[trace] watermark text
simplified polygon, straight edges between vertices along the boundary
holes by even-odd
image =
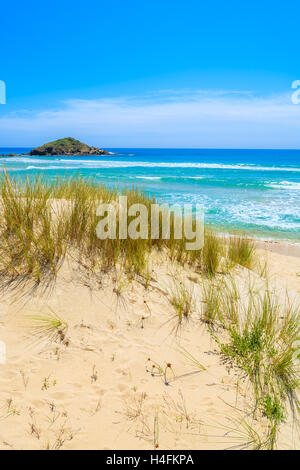
[[[4,81],[0,80],[0,104],[6,104],[6,85]]]
[[[102,240],[109,239],[125,239],[130,238],[134,240],[141,239],[163,239],[167,240],[173,238],[178,240],[185,238],[185,250],[199,250],[203,247],[204,241],[204,224],[203,207],[197,204],[194,208],[191,204],[169,206],[166,203],[161,205],[153,203],[150,208],[143,204],[137,203],[128,207],[127,196],[119,196],[118,202],[103,204],[99,205],[96,212],[97,216],[102,217],[97,226],[96,231],[98,238]]]
[[[293,104],[297,105],[300,104],[300,80],[296,80],[292,82],[292,88],[297,90],[293,92],[292,95],[291,99]]]

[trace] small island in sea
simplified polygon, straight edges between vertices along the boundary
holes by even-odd
[[[43,145],[32,150],[26,155],[35,156],[89,156],[110,155],[111,153],[105,150],[85,144],[71,137],[67,137],[50,142]],[[4,156],[19,156],[15,154],[10,154],[8,155],[1,155]]]
[[[109,153],[105,150],[85,144],[73,138],[69,137],[68,138],[64,138],[53,141],[54,142],[47,143],[30,151],[28,155],[36,156],[34,155],[47,156],[59,155],[70,156],[96,155],[109,155]]]

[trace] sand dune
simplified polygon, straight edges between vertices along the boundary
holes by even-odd
[[[263,432],[266,422],[259,416],[255,419],[246,417],[251,411],[252,392],[247,381],[243,381],[239,370],[223,360],[217,345],[210,334],[206,325],[199,321],[201,305],[201,277],[158,256],[152,266],[152,280],[146,289],[141,279],[135,277],[132,281],[122,280],[122,274],[114,272],[90,276],[73,261],[66,259],[55,282],[44,291],[40,288],[31,292],[28,285],[21,296],[20,289],[7,288],[1,293],[0,312],[0,339],[6,343],[7,353],[6,364],[0,366],[0,449],[154,449],[224,449],[244,445],[247,440],[243,423],[249,419],[252,425]],[[260,255],[268,257],[272,283],[277,290],[284,290],[284,281],[290,287],[292,296],[300,292],[300,258],[261,250]],[[169,296],[175,278],[183,281],[193,293],[193,312],[190,318],[179,326]],[[296,429],[290,418],[281,428],[277,447],[287,449],[299,447]],[[68,326],[55,336],[39,326],[39,315],[58,315]],[[248,285],[250,276],[261,289],[264,283],[258,275],[243,268],[235,268],[235,279],[242,290]]]

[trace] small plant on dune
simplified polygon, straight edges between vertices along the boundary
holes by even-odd
[[[236,284],[233,278],[231,277],[227,281],[220,283],[219,298],[220,302],[219,317],[220,323],[222,324],[223,328],[227,329],[232,326],[234,327],[239,324],[240,319],[241,301],[240,295]]]
[[[177,350],[186,357],[187,360],[198,369],[180,375],[176,375],[172,364],[167,362],[163,365],[155,361],[150,358],[147,359],[146,364],[146,372],[151,374],[152,377],[161,377],[165,385],[168,386],[173,382],[179,379],[186,378],[199,373],[199,372],[207,369],[191,354],[182,347],[178,346]]]
[[[187,430],[189,429],[194,432],[199,432],[202,422],[197,418],[195,413],[189,411],[187,406],[186,401],[181,390],[177,393],[179,394],[179,401],[177,402],[170,396],[165,393],[163,397],[164,401],[164,406],[163,411],[168,420],[175,412],[175,422],[180,425],[180,433],[181,431],[181,425],[185,423],[185,429]]]
[[[203,284],[202,293],[202,302],[201,321],[209,325],[214,325],[220,320],[222,313],[221,295],[222,295],[220,286],[210,282],[207,284]]]
[[[267,395],[262,401],[262,406],[263,412],[267,418],[271,421],[275,421],[280,422],[284,420],[285,418],[285,412],[284,408],[280,403],[277,397],[273,397],[269,395]]]
[[[165,385],[167,386],[169,385],[171,380],[175,378],[175,374],[171,363],[167,363],[163,366],[156,362],[151,360],[149,357],[146,362],[146,372],[150,373],[152,377],[162,377]]]
[[[223,248],[222,241],[219,235],[211,231],[206,230],[204,240],[204,246],[201,253],[201,263],[203,271],[209,276],[213,276],[217,273],[222,259],[223,253]]]
[[[237,444],[226,449],[231,450],[270,450],[269,437],[254,425],[255,421],[248,417],[244,417],[240,418],[229,418],[230,424],[224,425],[212,426],[224,432],[224,435],[227,439],[236,443]]]
[[[113,279],[113,292],[116,296],[116,303],[115,312],[116,314],[120,304],[126,305],[126,299],[125,295],[124,295],[129,288],[131,281],[132,281],[126,273],[124,269],[119,267],[115,269],[115,273],[112,279]]]
[[[144,304],[147,310],[147,314],[142,315],[141,320],[141,327],[143,330],[145,323],[145,321],[149,319],[151,317],[152,313],[150,308],[146,300],[144,300]]]
[[[50,416],[47,416],[47,419],[52,426],[59,418],[60,416],[60,413],[56,408],[55,404],[53,402],[49,402],[51,403],[48,403],[50,411]]]
[[[195,357],[188,351],[182,346],[178,346],[177,349],[177,351],[183,355],[190,363],[198,369],[202,371],[206,370],[206,367]]]
[[[254,242],[246,238],[237,236],[235,237],[231,237],[229,241],[227,255],[230,262],[234,265],[238,264],[245,267],[249,269],[253,266],[255,253],[255,246]]]
[[[91,381],[92,385],[94,383],[98,380],[98,373],[96,369],[96,366],[94,365],[92,370]]]
[[[131,421],[134,421],[142,415],[143,411],[143,410],[147,396],[147,394],[143,392],[143,393],[139,394],[139,396],[135,396],[132,403],[130,404],[126,404],[125,414],[127,418]]]
[[[141,278],[142,276],[142,280],[141,282],[145,288],[146,289],[148,289],[150,285],[151,280],[153,280],[152,275],[152,271],[151,267],[149,263],[149,258],[146,263],[146,265],[144,269],[140,274]]]
[[[56,386],[57,383],[55,379],[51,380],[51,376],[50,375],[46,377],[44,377],[42,384],[41,390],[43,391],[47,391],[50,388]]]
[[[113,291],[116,295],[116,296],[120,298],[125,290],[127,289],[130,283],[129,279],[128,278],[123,270],[117,270],[114,282],[114,286]]]
[[[50,312],[48,313],[37,315],[30,315],[25,317],[30,321],[30,325],[33,330],[34,334],[40,337],[46,337],[50,341],[59,342],[67,346],[69,345],[69,341],[66,336],[68,328],[68,324],[64,321],[49,307]]]
[[[158,413],[157,411],[154,417],[154,424],[153,441],[154,449],[158,449],[159,447],[159,418]]]
[[[74,439],[75,434],[73,430],[65,427],[65,422],[64,424],[60,426],[60,427],[56,433],[55,440],[52,445],[49,442],[47,445],[47,449],[50,450],[60,450],[64,445],[67,441],[70,441]]]
[[[257,262],[257,266],[256,270],[261,278],[263,278],[267,279],[269,276],[269,271],[268,262],[266,259],[262,259]]]
[[[19,371],[21,376],[24,388],[26,391],[29,381],[29,377],[27,376],[26,375],[24,371],[22,370]]]
[[[20,410],[18,410],[14,403],[13,399],[11,398],[6,401],[7,409],[7,417],[10,416],[15,416],[15,415],[19,416],[20,414]]]
[[[170,296],[170,301],[176,312],[176,315],[178,319],[178,324],[181,325],[184,320],[188,320],[192,312],[194,305],[194,301],[193,294],[192,290],[188,288],[183,282],[179,281],[175,281],[171,289]]]
[[[41,434],[41,430],[33,423],[31,423],[30,426],[30,431],[31,435],[35,436],[39,441]]]
[[[299,386],[299,364],[293,360],[295,349],[295,343],[300,334],[299,309],[293,309],[289,304],[284,310],[275,297],[267,290],[263,296],[258,295],[251,299],[243,321],[231,324],[228,328],[230,339],[230,343],[220,344],[222,353],[233,360],[236,364],[246,372],[252,384],[256,401],[256,405],[269,422],[269,432],[266,441],[271,450],[275,447],[280,423],[284,420],[286,403],[290,403],[294,415],[299,405],[297,394],[297,390]]]

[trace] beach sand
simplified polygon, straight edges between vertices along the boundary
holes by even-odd
[[[12,286],[2,290],[0,304],[0,340],[6,343],[6,363],[0,366],[0,450],[9,449],[154,449],[217,449],[234,448],[247,440],[237,422],[244,419],[251,409],[252,392],[249,383],[240,380],[240,371],[224,362],[217,346],[205,325],[198,320],[201,307],[201,277],[188,269],[169,262],[161,255],[152,264],[152,279],[147,289],[138,277],[130,282],[125,281],[120,294],[116,292],[116,273],[102,274],[98,277],[88,275],[72,259],[66,259],[55,281],[45,289],[41,287],[33,290]],[[261,260],[267,259],[270,281],[279,294],[287,289],[292,298],[300,293],[300,257],[296,247],[290,253],[285,243],[275,244],[263,244],[258,251]],[[175,275],[184,281],[194,293],[194,311],[190,319],[179,327],[168,295]],[[54,312],[69,325],[62,338],[52,338],[36,327],[34,316]],[[277,445],[281,449],[300,448],[293,420],[289,416],[282,426]],[[235,281],[243,290],[251,277],[260,287],[262,281],[259,275],[244,268],[236,268],[234,272]],[[166,377],[151,373],[153,361],[166,371]],[[255,425],[259,430],[266,425],[257,418]],[[205,371],[191,359],[189,354],[203,365]]]

